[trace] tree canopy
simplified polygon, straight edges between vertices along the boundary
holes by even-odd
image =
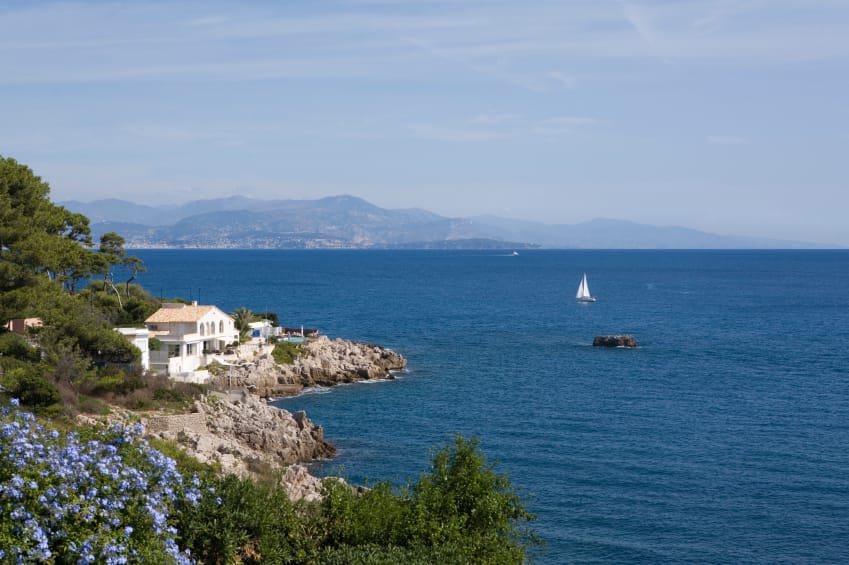
[[[95,379],[100,368],[110,364],[132,364],[139,359],[139,351],[112,328],[117,324],[141,323],[155,308],[154,301],[141,289],[130,284],[144,267],[139,259],[127,255],[122,237],[115,233],[104,234],[97,249],[93,244],[88,218],[53,203],[49,197],[50,187],[28,167],[12,159],[0,157],[0,325],[12,319],[38,317],[44,321],[44,330],[37,341],[41,354],[34,354],[9,340],[10,351],[0,349],[0,369],[15,369],[5,374],[3,384],[10,389],[45,384],[31,382],[36,374],[46,379],[47,385],[63,383],[72,389],[80,388],[81,383]],[[122,268],[131,272],[121,294],[112,282],[115,268]],[[84,293],[77,292],[80,283],[93,281],[94,277],[103,277],[101,286],[89,284]],[[36,395],[42,399],[55,397],[50,393]]]
[[[8,311],[7,302],[16,300],[18,291],[38,286],[40,278],[57,282],[64,286],[74,286],[80,279],[89,275],[92,270],[92,252],[88,249],[92,244],[88,218],[52,203],[49,199],[49,186],[28,167],[18,163],[13,159],[0,157],[0,290],[4,299],[0,311],[7,318],[16,311]]]

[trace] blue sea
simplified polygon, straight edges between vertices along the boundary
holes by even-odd
[[[304,409],[339,449],[338,457],[316,469],[322,474],[342,473],[353,483],[388,481],[401,485],[427,471],[431,447],[449,443],[455,433],[479,437],[484,454],[518,485],[538,518],[533,525],[547,546],[538,563],[775,563],[849,563],[849,251],[522,251],[518,257],[507,251],[327,251],[139,250],[148,270],[138,280],[155,295],[188,297],[231,311],[239,306],[278,312],[283,325],[317,327],[326,335],[383,344],[403,354],[409,361],[408,371],[392,381],[319,389],[275,404],[291,411]],[[641,346],[635,350],[592,348],[595,334],[633,334]],[[584,271],[597,303],[576,303],[574,296]]]

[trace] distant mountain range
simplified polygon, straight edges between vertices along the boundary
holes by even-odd
[[[539,248],[679,249],[798,249],[835,247],[804,242],[718,235],[681,227],[661,227],[620,220],[598,219],[583,223],[554,225],[489,216],[450,218],[419,209],[383,209],[354,196],[337,196],[311,200],[265,200],[234,196],[228,198],[199,200],[176,206],[148,206],[117,199],[106,199],[89,202],[67,201],[58,204],[90,218],[94,237],[113,230],[124,237],[128,248],[169,248],[400,249],[516,249]]]

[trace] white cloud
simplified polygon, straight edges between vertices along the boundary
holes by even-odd
[[[653,49],[657,42],[656,33],[654,28],[654,24],[648,12],[642,9],[636,4],[629,2],[620,2],[623,14],[626,20],[643,40]]]
[[[779,0],[659,2],[624,0],[618,3],[576,0],[567,3],[543,2],[391,2],[383,6],[335,4],[335,10],[308,3],[255,4],[215,3],[215,14],[198,15],[192,5],[183,3],[154,3],[104,4],[94,1],[63,4],[24,4],[17,8],[0,8],[0,52],[15,50],[14,56],[0,57],[0,84],[72,83],[137,80],[139,76],[176,81],[192,75],[229,80],[370,76],[387,79],[437,79],[471,72],[534,92],[576,88],[576,77],[557,68],[607,60],[620,61],[658,57],[674,60],[712,60],[735,66],[777,62],[849,57],[849,43],[845,39],[845,23],[849,17],[849,3],[824,0]],[[614,73],[595,63],[599,73]]]

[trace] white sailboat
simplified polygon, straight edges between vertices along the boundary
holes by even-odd
[[[588,287],[587,280],[585,272],[577,291],[576,300],[580,302],[595,302],[596,298],[591,295]]]

